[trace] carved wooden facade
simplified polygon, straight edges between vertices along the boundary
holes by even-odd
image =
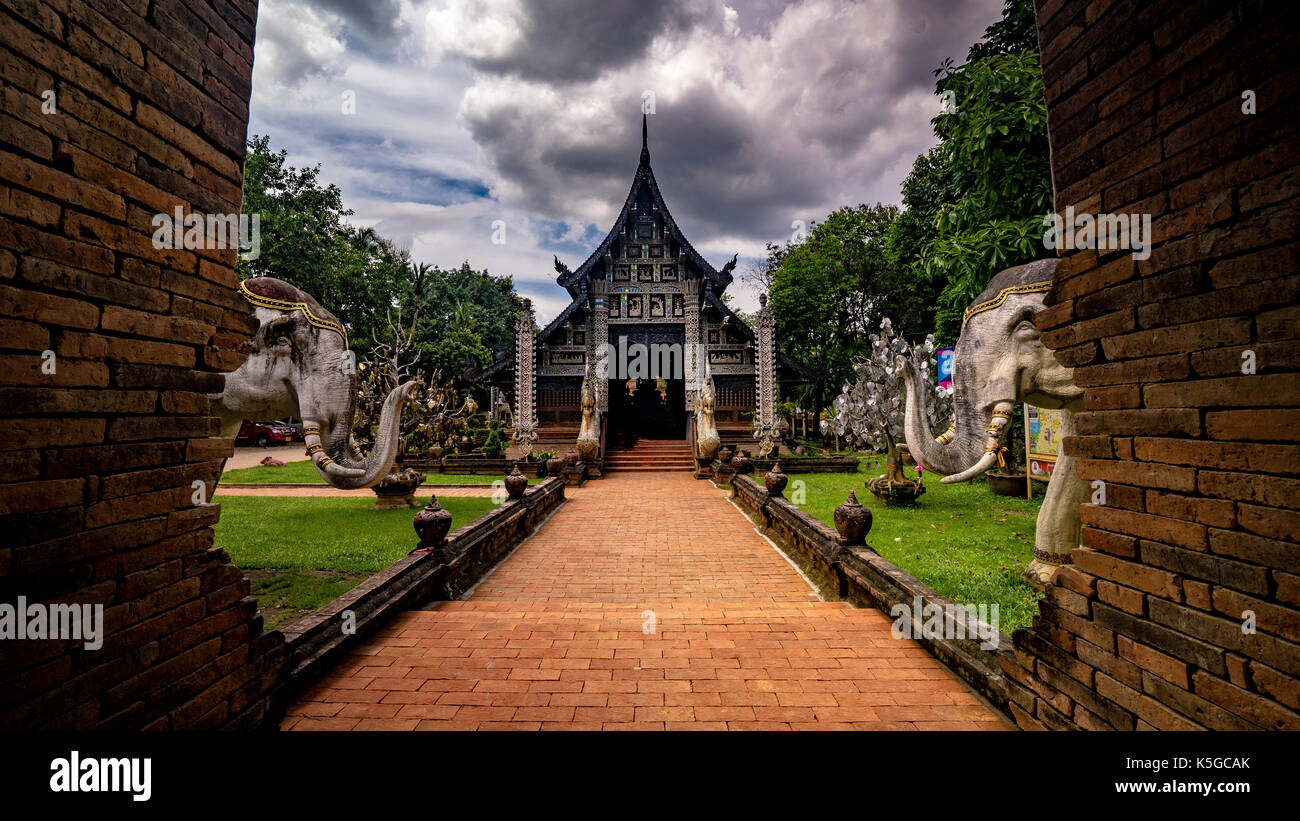
[[[557,283],[568,291],[572,302],[535,337],[531,368],[518,369],[516,363],[525,349],[517,346],[515,357],[503,357],[478,376],[512,394],[524,388],[517,374],[531,374],[537,397],[522,402],[535,408],[537,427],[576,426],[580,418],[581,383],[590,363],[610,378],[594,380],[597,403],[602,414],[611,412],[610,391],[620,389],[629,375],[627,367],[643,345],[653,366],[658,366],[651,376],[678,383],[667,397],[683,415],[693,411],[707,365],[718,397],[717,423],[732,430],[751,426],[762,379],[758,366],[758,335],[723,303],[722,295],[733,280],[734,259],[718,270],[694,249],[669,212],[652,172],[643,118],[643,143],[640,161],[622,210],[608,234],[580,266],[572,270],[556,258]],[[806,378],[805,370],[779,353],[772,357],[766,384]],[[606,351],[613,356],[600,368]],[[511,397],[516,408],[522,406],[520,398]]]

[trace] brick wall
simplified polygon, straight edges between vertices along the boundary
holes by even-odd
[[[0,642],[0,728],[171,728],[248,727],[259,723],[285,659],[281,634],[264,634],[246,578],[211,541],[218,506],[193,502],[195,480],[210,488],[231,445],[221,441],[205,393],[220,388],[220,374],[243,361],[242,344],[257,326],[234,290],[233,251],[156,250],[151,241],[153,216],[181,205],[188,211],[222,214],[239,212],[256,0],[6,0],[0,7],[0,459],[0,599],[104,604],[104,647],[88,652],[80,642],[10,641]],[[54,112],[42,111],[45,91],[54,91]],[[45,351],[53,351],[54,373],[41,369]]]
[[[1300,378],[1300,299],[1300,170],[1300,40],[1288,4],[1261,2],[1150,2],[1039,0],[1038,14],[1057,211],[1152,214],[1155,247],[1145,262],[1124,251],[1065,253],[1038,324],[1048,344],[1086,390],[1077,436],[1065,441],[1083,480],[1105,482],[1105,505],[1083,504],[1083,544],[1049,590],[1033,628],[1014,634],[1019,664],[1004,662],[1021,727],[1300,729]],[[1243,612],[1254,611],[1257,633],[1243,633]],[[1242,113],[1246,90],[1255,93],[1256,114]],[[1245,351],[1254,351],[1256,373],[1243,374]]]

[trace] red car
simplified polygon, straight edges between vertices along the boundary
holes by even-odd
[[[235,444],[255,444],[260,447],[266,447],[272,444],[281,444],[293,442],[295,430],[292,426],[276,422],[244,422],[235,438]]]

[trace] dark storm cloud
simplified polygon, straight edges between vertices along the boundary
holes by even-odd
[[[665,33],[690,28],[702,15],[682,0],[528,0],[522,5],[527,17],[523,22],[522,35],[508,53],[500,56],[473,60],[473,65],[481,71],[514,76],[524,79],[563,84],[590,80],[605,70],[624,66],[641,58],[655,37]]]
[[[340,17],[347,28],[348,33],[358,35],[370,46],[381,47],[399,40],[406,33],[406,28],[399,18],[400,0],[308,0],[309,5]]]
[[[714,235],[760,242],[788,238],[792,221],[818,219],[836,207],[880,200],[897,202],[898,188],[914,157],[931,145],[930,123],[935,68],[948,56],[960,63],[969,47],[998,16],[1000,0],[913,0],[882,9],[881,2],[784,4],[737,1],[739,39],[717,36],[724,67],[705,59],[693,84],[657,98],[657,113],[650,118],[650,145],[654,169],[674,216],[696,244]],[[632,64],[620,71],[608,57],[584,63],[583,72],[603,64],[606,70],[571,95],[564,87],[577,78],[571,67],[549,62],[565,48],[558,47],[540,61],[564,76],[548,87],[560,102],[546,107],[529,102],[526,94],[484,94],[491,104],[462,107],[462,119],[507,186],[520,192],[515,199],[546,219],[574,219],[574,196],[605,198],[610,218],[622,204],[639,153],[639,83],[652,87],[656,65]],[[585,101],[604,94],[607,114],[594,129],[590,121],[567,120],[564,101],[575,95]],[[744,38],[767,38],[777,65],[746,61]],[[579,34],[570,30],[563,42],[590,42],[590,32],[627,30],[603,17]],[[692,31],[676,31],[662,15],[654,25],[667,34],[656,55],[691,37]],[[737,77],[755,93],[739,96],[726,86]],[[817,39],[818,26],[828,27],[826,43]],[[582,29],[575,14],[569,28]],[[491,77],[479,81],[491,89]]]

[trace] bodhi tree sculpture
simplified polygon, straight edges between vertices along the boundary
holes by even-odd
[[[399,428],[399,451],[392,470],[373,488],[380,498],[376,508],[408,506],[413,503],[413,491],[424,481],[424,475],[416,470],[402,468],[403,456],[416,455],[439,458],[478,410],[474,400],[467,398],[463,400],[438,370],[427,376],[421,376],[414,365],[416,348],[415,335],[419,312],[417,308],[409,328],[402,328],[400,308],[395,321],[389,313],[387,340],[375,339],[375,344],[365,361],[358,365],[360,379],[352,435],[354,447],[365,447],[378,433],[383,399],[393,385],[416,381],[417,386],[413,401],[404,409]]]
[[[865,486],[884,504],[913,501],[926,491],[921,483],[907,478],[902,469],[910,459],[904,444],[904,388],[903,371],[895,361],[901,356],[913,364],[927,388],[926,414],[935,428],[945,423],[951,412],[951,394],[926,378],[935,366],[933,334],[927,337],[923,344],[912,345],[895,333],[890,318],[881,319],[879,333],[870,334],[871,353],[853,366],[859,380],[851,386],[846,385],[834,401],[835,416],[829,422],[835,433],[858,447],[866,447],[887,453],[886,473],[868,481]]]

